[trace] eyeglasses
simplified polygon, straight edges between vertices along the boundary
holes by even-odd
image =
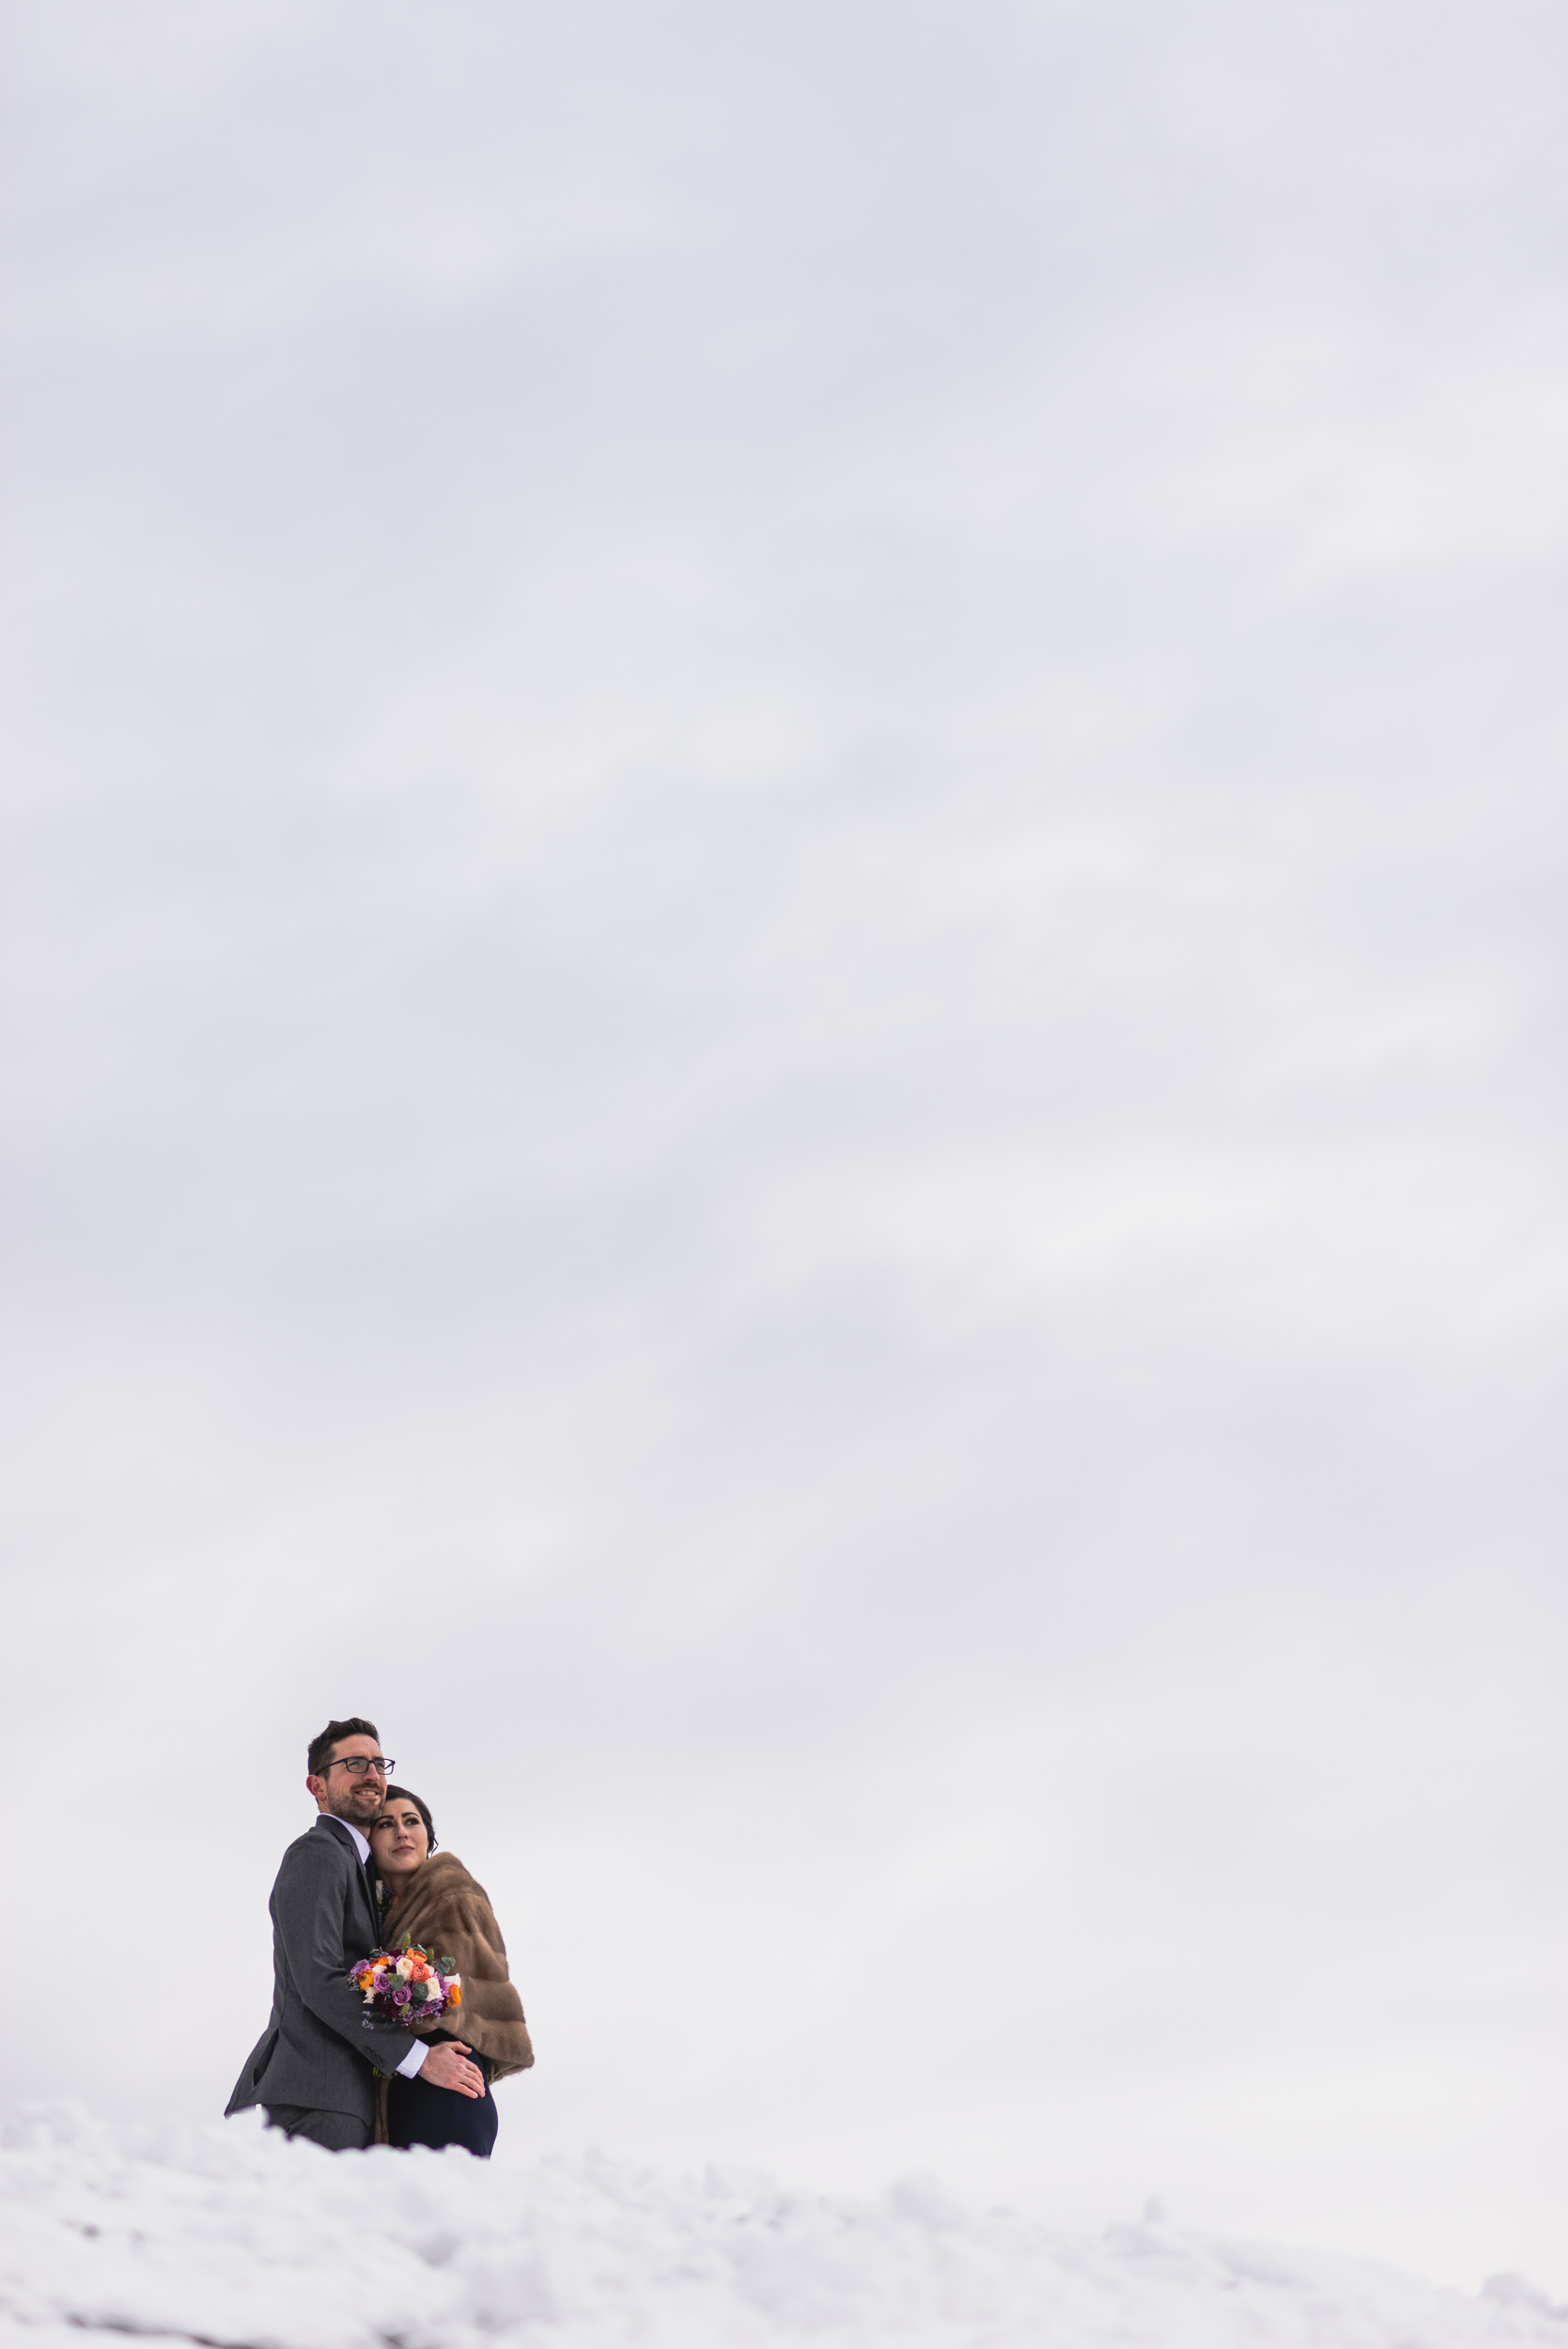
[[[378,1756],[356,1756],[339,1758],[327,1766],[327,1770],[340,1766],[358,1777],[362,1777],[368,1771],[373,1771],[384,1779],[389,1779],[396,1767],[395,1760]]]

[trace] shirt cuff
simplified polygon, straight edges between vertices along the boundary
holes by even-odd
[[[422,2069],[429,2051],[427,2042],[416,2041],[411,2047],[408,2053],[396,2067],[397,2076],[413,2078]]]

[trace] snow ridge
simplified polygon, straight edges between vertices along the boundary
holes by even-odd
[[[1568,2313],[1516,2279],[1497,2279],[1478,2297],[1435,2289],[1373,2263],[1197,2236],[1159,2224],[1112,2227],[1100,2236],[1060,2236],[1004,2213],[966,2211],[931,2184],[908,2179],[874,2202],[789,2194],[751,2173],[719,2170],[679,2181],[603,2158],[544,2160],[532,2172],[485,2166],[460,2153],[330,2155],[264,2130],[256,2115],[204,2128],[107,2125],[74,2105],[48,2105],[0,2121],[0,2349],[84,2349],[83,2332],[131,2335],[181,2349],[846,2349],[895,2343],[920,2349],[1568,2349]]]

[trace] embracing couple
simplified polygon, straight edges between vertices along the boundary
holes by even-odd
[[[498,2127],[491,2083],[532,2065],[534,2056],[519,1994],[509,1980],[504,1942],[485,1891],[451,1853],[438,1853],[431,1814],[422,1798],[389,1782],[395,1765],[384,1757],[374,1723],[353,1718],[331,1721],[308,1747],[306,1782],[320,1815],[285,1853],[269,1905],[273,1923],[274,1999],[268,2027],[245,2065],[225,2111],[263,2106],[272,2125],[333,2150],[371,2144],[461,2146],[483,2158],[491,2154]],[[405,1940],[436,1952],[460,1979],[460,2034],[433,2023],[408,2027],[375,2011],[362,1987],[372,1952],[401,1950]]]

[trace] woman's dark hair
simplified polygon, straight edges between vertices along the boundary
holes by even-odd
[[[437,1841],[430,1810],[424,1800],[411,1790],[400,1786],[388,1785],[383,1797],[383,1805],[396,1799],[412,1804],[418,1812],[426,1827],[428,1840],[428,1851],[432,1853],[437,1849]]]

